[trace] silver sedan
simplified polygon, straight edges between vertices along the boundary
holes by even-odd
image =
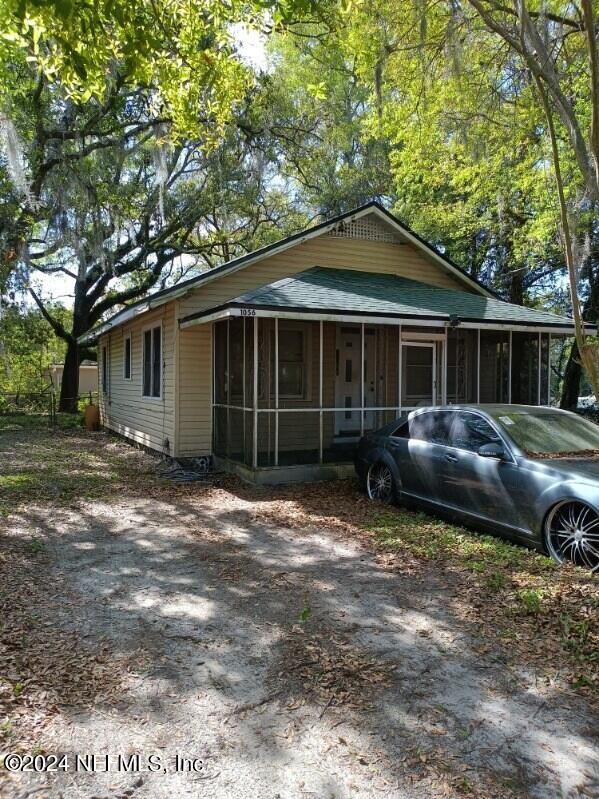
[[[370,498],[387,502],[406,500],[533,546],[548,553],[559,562],[570,560],[586,569],[599,572],[599,426],[572,413],[553,408],[512,405],[467,405],[419,409],[362,438],[356,456],[356,472]]]

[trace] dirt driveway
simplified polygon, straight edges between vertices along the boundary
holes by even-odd
[[[229,480],[216,485],[169,486],[154,477],[155,460],[104,436],[15,434],[0,439],[1,470],[16,493],[0,520],[0,566],[9,564],[2,593],[4,621],[0,696],[5,712],[1,752],[68,753],[70,771],[41,775],[0,773],[0,791],[5,796],[161,799],[168,797],[357,799],[363,797],[599,797],[599,726],[593,696],[574,689],[561,677],[558,651],[551,680],[544,668],[510,659],[461,603],[464,585],[453,569],[440,569],[436,560],[419,561],[413,550],[388,555],[350,527],[352,517],[370,513],[352,484],[269,492],[250,489]],[[108,773],[101,758],[92,774],[74,770],[74,754],[110,755]],[[116,756],[140,754],[139,772],[126,772]],[[194,770],[174,771],[176,755],[196,762]],[[314,497],[328,496],[327,513],[316,513]],[[345,525],[330,522],[330,503],[336,504]],[[540,661],[548,658],[539,637]]]

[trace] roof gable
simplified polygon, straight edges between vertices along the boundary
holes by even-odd
[[[437,265],[451,274],[460,281],[471,291],[486,297],[494,296],[492,292],[470,276],[432,245],[426,242],[375,201],[352,210],[281,240],[202,273],[197,276],[172,287],[158,292],[127,307],[79,339],[80,343],[89,343],[105,332],[143,313],[184,295],[226,275],[248,267],[257,262],[296,246],[317,236],[328,235],[335,237],[358,238],[396,243],[409,243]]]

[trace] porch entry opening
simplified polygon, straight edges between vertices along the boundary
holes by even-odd
[[[437,345],[433,342],[423,342],[403,341],[402,346],[402,407],[417,407],[425,405],[435,405],[437,401]]]

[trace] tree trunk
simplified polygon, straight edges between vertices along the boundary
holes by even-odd
[[[509,287],[508,302],[519,305],[524,305],[524,272],[520,269],[518,269],[509,275]]]
[[[59,405],[59,412],[77,413],[77,400],[79,384],[79,367],[80,357],[78,345],[68,342],[64,364]]]
[[[571,410],[575,410],[577,406],[580,388],[580,383],[582,375],[582,370],[577,342],[574,342],[571,350],[565,370],[560,405],[561,409]]]

